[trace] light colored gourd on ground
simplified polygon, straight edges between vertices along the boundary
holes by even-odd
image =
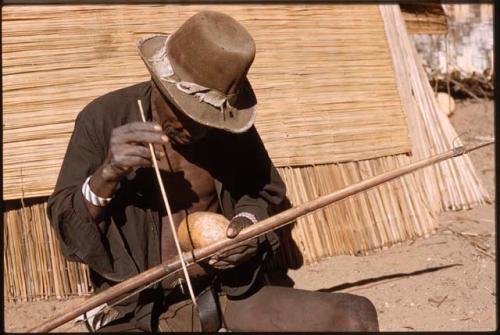
[[[440,108],[447,116],[451,116],[455,108],[455,104],[454,100],[451,96],[446,93],[442,92],[438,92],[436,95],[436,98],[438,102]]]

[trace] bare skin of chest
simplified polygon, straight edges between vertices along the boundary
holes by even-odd
[[[165,155],[161,158],[159,166],[164,178],[165,187],[174,195],[169,201],[170,201],[174,225],[177,227],[184,218],[190,213],[202,211],[216,212],[218,209],[218,204],[215,190],[214,181],[209,172],[191,161],[193,155],[195,155],[194,149],[185,147],[180,150],[173,147],[171,143],[167,143],[163,148]],[[162,253],[162,260],[177,254],[173,244],[170,230],[167,226],[169,224],[166,214],[162,219],[162,241],[161,245]]]

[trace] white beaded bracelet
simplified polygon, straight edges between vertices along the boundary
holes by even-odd
[[[254,224],[258,222],[257,218],[252,213],[246,212],[241,212],[233,217],[233,219],[239,217],[244,217],[250,220]]]
[[[111,202],[112,198],[113,197],[107,198],[103,198],[98,196],[94,193],[92,191],[90,188],[89,183],[91,176],[89,176],[84,183],[82,187],[82,192],[86,200],[88,201],[95,206],[101,207],[105,207],[106,206]]]

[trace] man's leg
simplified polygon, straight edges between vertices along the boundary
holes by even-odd
[[[372,303],[366,298],[346,293],[331,293],[308,291],[285,287],[271,286],[264,286],[251,296],[238,300],[228,299],[224,315],[224,319],[228,329],[236,331],[378,331],[377,313]]]

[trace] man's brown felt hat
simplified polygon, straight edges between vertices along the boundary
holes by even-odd
[[[236,133],[244,132],[253,125],[256,113],[256,97],[246,76],[255,56],[255,43],[246,29],[233,18],[225,14],[212,11],[203,11],[191,17],[173,34],[155,35],[141,39],[138,44],[138,50],[153,79],[165,96],[187,115],[198,123]],[[227,104],[225,109],[217,104],[227,98]]]

